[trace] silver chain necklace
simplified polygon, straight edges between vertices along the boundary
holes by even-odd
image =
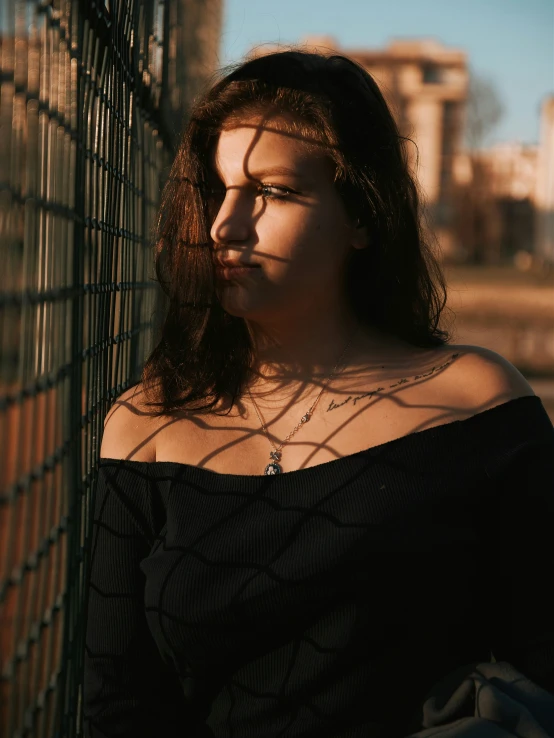
[[[264,473],[266,475],[280,474],[283,470],[279,463],[282,455],[281,450],[297,431],[310,420],[314,410],[323,392],[331,380],[335,375],[339,366],[357,331],[356,329],[345,347],[334,368],[323,385],[321,390],[309,409],[294,428],[277,448],[274,445],[261,416],[257,406],[248,387],[247,391],[256,412],[262,428],[268,439],[273,449],[270,453],[270,461],[265,468]]]

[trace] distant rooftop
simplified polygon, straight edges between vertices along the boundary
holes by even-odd
[[[467,55],[463,50],[446,46],[436,38],[401,38],[391,39],[386,47],[380,48],[370,48],[372,47],[342,49],[336,38],[329,35],[310,35],[302,37],[301,44],[307,46],[330,50],[343,51],[352,56],[361,57],[375,61],[385,57],[389,59],[393,57],[399,61],[416,60],[440,61],[442,63],[465,63]]]

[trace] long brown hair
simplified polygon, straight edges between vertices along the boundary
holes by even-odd
[[[425,238],[417,186],[409,172],[405,142],[375,81],[361,66],[343,55],[312,53],[294,48],[245,61],[218,79],[194,106],[162,195],[155,251],[156,276],[170,301],[159,341],[145,363],[141,377],[146,395],[155,398],[148,406],[159,408],[159,416],[178,409],[213,410],[223,397],[231,398],[231,408],[244,389],[253,358],[251,338],[244,319],[225,312],[216,296],[210,230],[214,215],[210,187],[210,153],[219,133],[239,116],[268,111],[290,115],[295,132],[309,145],[323,146],[335,166],[335,184],[348,212],[369,228],[369,248],[354,251],[347,268],[347,293],[359,320],[419,347],[433,347],[449,342],[449,334],[438,326],[446,301],[446,284],[439,264]]]

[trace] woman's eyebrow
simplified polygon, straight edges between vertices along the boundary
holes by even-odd
[[[291,168],[284,166],[274,166],[272,167],[268,167],[254,171],[246,172],[246,177],[254,179],[259,179],[264,176],[279,175],[291,176],[298,179],[309,181],[309,177]],[[220,175],[216,168],[212,167],[210,173],[220,178]]]
[[[256,178],[260,178],[261,176],[274,175],[287,175],[295,177],[299,179],[308,179],[306,176],[295,170],[284,166],[274,166],[250,172],[247,174]]]

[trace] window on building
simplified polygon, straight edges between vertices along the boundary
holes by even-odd
[[[423,82],[426,84],[438,83],[442,81],[442,68],[435,64],[428,63],[423,66]]]

